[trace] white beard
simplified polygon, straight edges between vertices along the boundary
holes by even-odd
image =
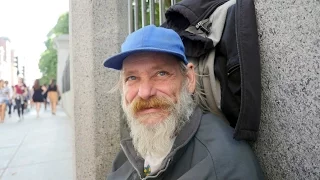
[[[169,153],[171,149],[173,144],[173,140],[187,122],[192,114],[195,107],[195,104],[190,94],[187,90],[187,86],[185,84],[182,88],[178,101],[169,111],[169,116],[164,120],[157,124],[151,126],[147,126],[143,124],[137,119],[134,116],[130,105],[125,105],[125,100],[122,94],[122,106],[124,111],[126,115],[128,124],[131,130],[130,134],[133,140],[133,144],[136,151],[144,158],[148,155],[148,156],[160,158],[165,157]]]

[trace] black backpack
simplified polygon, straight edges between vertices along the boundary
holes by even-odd
[[[260,124],[261,104],[261,86],[260,63],[258,36],[257,30],[255,10],[253,0],[232,0],[228,1],[224,0],[184,0],[168,8],[166,15],[166,22],[161,26],[175,30],[180,36],[185,46],[185,52],[189,60],[197,64],[196,69],[199,76],[197,89],[199,93],[195,95],[204,111],[210,111],[224,117],[234,129],[234,138],[238,140],[247,140],[256,141]],[[215,21],[213,17],[221,16],[225,16],[225,22]],[[210,38],[212,34],[218,33],[212,29],[219,31],[220,39]]]

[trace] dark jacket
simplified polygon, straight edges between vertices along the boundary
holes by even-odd
[[[152,177],[143,177],[143,170],[144,160],[138,156],[133,147],[131,139],[123,140],[121,143],[122,150],[117,156],[113,164],[112,172],[108,175],[107,180],[134,180],[145,179],[168,180],[254,180],[263,179],[263,174],[256,158],[249,145],[244,141],[235,141],[232,136],[233,130],[229,125],[218,117],[210,113],[203,114],[200,108],[196,108],[189,122],[184,127],[175,140],[172,150],[164,160],[158,174]]]
[[[254,4],[253,0],[237,0],[236,4],[229,8],[223,34],[220,42],[215,48],[210,40],[199,35],[190,33],[185,29],[192,25],[198,29],[202,29],[205,34],[210,30],[210,25],[204,26],[199,22],[209,17],[217,7],[226,2],[225,0],[184,0],[169,8],[166,14],[167,21],[161,26],[173,29],[180,35],[185,46],[186,56],[196,58],[201,56],[205,56],[208,51],[214,48],[216,53],[214,67],[214,72],[221,85],[221,109],[231,126],[235,128],[234,134],[234,138],[240,140],[256,140],[258,133],[260,121],[261,107],[261,86],[260,63],[258,37]]]

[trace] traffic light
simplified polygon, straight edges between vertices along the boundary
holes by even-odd
[[[25,77],[25,66],[22,66],[22,73],[24,79]]]
[[[17,68],[17,77],[19,74],[19,61],[18,57],[15,57],[14,66],[15,67]]]

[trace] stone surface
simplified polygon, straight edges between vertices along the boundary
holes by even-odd
[[[268,1],[260,0],[255,0],[258,21],[262,66],[262,115],[259,140],[254,145],[255,150],[259,158],[266,175],[266,179],[275,179],[279,180],[286,179],[320,179],[320,173],[320,76],[320,13],[319,9],[320,5],[320,0],[308,0],[304,1],[288,0],[272,0]]]
[[[111,94],[107,92],[117,83],[119,73],[107,69],[102,66],[103,60],[118,52],[121,44],[128,33],[127,20],[127,1],[110,0],[110,1],[99,0],[93,1],[85,1],[71,0],[70,5],[71,31],[70,29],[71,51],[71,58],[73,69],[74,108],[75,135],[76,149],[76,174],[78,180],[87,179],[85,180],[104,179],[111,168],[111,164],[120,148],[119,144],[120,138],[120,98],[119,94]]]

